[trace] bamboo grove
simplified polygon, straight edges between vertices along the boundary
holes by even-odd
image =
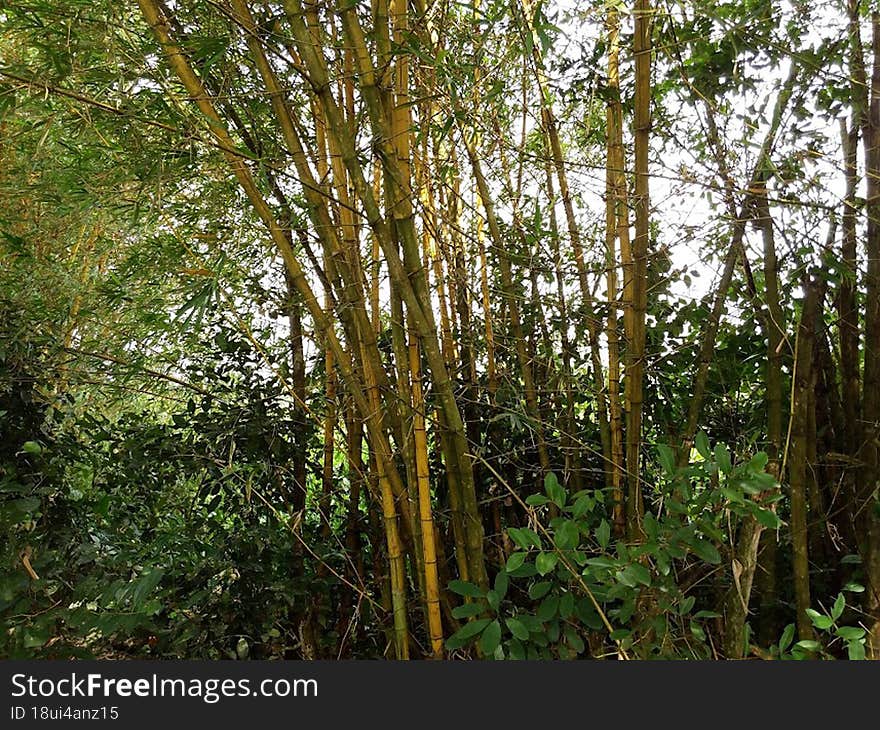
[[[4,235],[4,524],[11,531],[1,584],[10,654],[52,651],[81,628],[85,642],[139,655],[192,655],[194,638],[173,622],[207,609],[186,608],[174,564],[144,568],[144,553],[127,566],[112,600],[82,565],[113,572],[95,556],[65,567],[59,524],[73,532],[94,519],[114,541],[107,474],[140,452],[155,488],[132,508],[154,511],[130,543],[141,549],[158,535],[201,534],[200,519],[248,556],[216,576],[256,571],[254,594],[217,613],[244,625],[269,593],[290,594],[257,641],[243,628],[232,653],[242,659],[262,645],[264,656],[409,658],[880,658],[880,12],[861,0],[830,5],[740,0],[728,4],[634,1],[551,7],[545,1],[141,0],[121,8],[113,3],[18,3],[0,8],[0,227]],[[218,427],[224,387],[262,415],[255,436],[206,436]],[[221,374],[234,372],[240,350],[254,365],[222,379],[198,378],[219,348]],[[213,315],[233,324],[206,352],[207,322]],[[268,417],[266,403],[244,385],[252,377],[276,389]],[[88,486],[69,487],[72,465],[89,464]]]

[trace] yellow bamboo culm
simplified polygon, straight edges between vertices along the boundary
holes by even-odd
[[[629,223],[622,137],[622,112],[619,94],[619,41],[620,25],[619,12],[616,7],[610,5],[606,19],[608,46],[608,77],[609,97],[607,113],[606,208],[607,299],[610,306],[607,321],[609,417],[611,444],[611,477],[613,505],[612,517],[615,533],[618,537],[623,536],[626,526],[624,489],[625,475],[623,420],[620,392],[620,339],[618,329],[618,267],[617,246],[619,241],[621,262],[631,257],[629,238]],[[626,304],[631,283],[624,280],[624,320],[632,316]],[[629,334],[629,326],[625,324],[625,332]]]
[[[413,411],[413,432],[418,489],[419,515],[421,529],[425,579],[424,581],[429,633],[434,658],[442,658],[443,648],[443,633],[440,606],[440,594],[434,528],[431,502],[427,440],[425,424],[425,407],[421,383],[421,369],[418,336],[410,331],[409,358],[412,381]]]
[[[649,230],[649,192],[648,159],[650,132],[651,13],[649,0],[635,0],[634,9],[635,102],[634,115],[634,173],[635,236],[632,247],[632,330],[629,348],[627,383],[628,398],[626,463],[628,476],[627,518],[629,539],[639,541],[644,537],[642,523],[644,508],[640,477],[641,438],[644,389],[647,294],[647,265]]]
[[[388,480],[385,464],[383,458],[376,458],[376,467],[381,499],[391,582],[391,593],[394,631],[395,657],[400,660],[409,659],[409,636],[406,605],[405,563],[400,540],[397,519],[397,511],[394,495]],[[369,362],[365,359],[364,368],[369,400],[372,407],[378,411],[382,406],[376,381]]]

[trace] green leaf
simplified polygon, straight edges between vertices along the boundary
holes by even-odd
[[[510,573],[515,571],[522,566],[526,558],[526,553],[520,552],[512,553],[506,562],[505,569],[509,574]]]
[[[716,547],[709,541],[697,538],[689,544],[695,554],[706,562],[713,564],[720,564],[721,560],[720,554]]]
[[[676,472],[675,455],[674,450],[667,445],[663,444],[658,444],[656,447],[661,466],[666,475],[670,477],[674,476]]]
[[[795,634],[796,627],[793,623],[786,626],[780,639],[778,646],[780,653],[782,653],[790,646]]]
[[[814,611],[808,610],[807,612],[814,626],[820,630],[826,630],[832,626],[834,622],[832,618]]]
[[[580,518],[592,510],[595,505],[595,501],[588,495],[583,495],[576,500],[572,509],[572,514],[575,519]]]
[[[579,531],[577,523],[571,520],[566,520],[559,525],[559,527],[556,532],[555,537],[556,544],[560,549],[565,550],[571,549],[577,546],[579,542]]]
[[[585,645],[582,639],[571,625],[566,625],[563,630],[566,642],[578,655],[585,650]]]
[[[466,624],[457,632],[450,637],[446,642],[447,648],[452,649],[459,648],[465,645],[469,640],[482,632],[492,621],[489,617],[472,621]]]
[[[532,585],[529,590],[529,595],[533,600],[537,600],[545,596],[553,584],[549,581],[541,581]]]
[[[558,610],[560,618],[566,619],[572,615],[575,609],[574,607],[575,603],[573,594],[569,593],[565,593],[561,596]]]
[[[542,494],[533,494],[528,496],[525,500],[526,503],[531,506],[541,506],[547,504],[550,500]]]
[[[27,649],[42,647],[49,639],[49,634],[45,627],[40,626],[28,629],[25,630],[23,634],[23,647]]]
[[[473,603],[463,604],[454,608],[452,611],[452,615],[459,619],[468,618],[481,614],[485,609],[485,604],[481,603]]]
[[[596,537],[597,541],[602,548],[606,549],[610,540],[611,529],[609,523],[603,519],[596,530]]]
[[[490,608],[495,612],[497,612],[500,605],[500,597],[497,591],[490,589],[486,595],[486,600]]]
[[[633,563],[618,573],[621,581],[628,586],[635,587],[638,583],[648,587],[651,583],[651,575],[649,570],[643,565],[639,563]]]
[[[587,565],[600,568],[613,568],[618,566],[618,562],[611,558],[607,557],[599,557],[595,558],[591,558],[586,561]]]
[[[480,640],[480,647],[483,653],[488,656],[493,654],[500,643],[501,637],[501,627],[497,618],[487,625],[482,634]]]
[[[839,593],[832,607],[831,614],[832,617],[835,621],[840,618],[845,608],[846,604],[845,597],[843,593]]]
[[[699,454],[706,460],[711,460],[711,452],[708,437],[702,430],[696,435],[695,442],[695,446]]]
[[[509,577],[505,571],[499,571],[496,576],[494,583],[494,588],[500,599],[504,598],[507,592],[509,585]]]
[[[843,626],[845,627],[840,627],[835,631],[836,635],[847,641],[856,641],[862,639],[866,633],[865,629],[859,627],[855,627]]]
[[[861,593],[865,591],[865,587],[863,585],[850,581],[844,586],[843,590],[848,592]]]
[[[26,441],[22,446],[21,450],[25,453],[29,454],[34,455],[38,454],[42,452],[42,447],[38,442],[34,441]]]
[[[764,471],[769,459],[768,455],[764,451],[759,451],[750,459],[748,467],[750,471],[757,472],[764,472]]]
[[[541,548],[542,544],[540,538],[535,531],[529,528],[508,528],[508,533],[513,541],[523,550],[527,550],[531,547]]]
[[[866,658],[865,648],[863,643],[859,641],[852,641],[847,644],[848,654],[848,658],[855,661],[862,660]]]
[[[754,515],[757,521],[766,528],[774,530],[779,528],[782,523],[777,514],[773,511],[760,508],[754,509]]]
[[[558,560],[558,556],[556,553],[548,552],[542,552],[537,557],[535,562],[538,573],[543,576],[551,572],[555,567]]]
[[[484,593],[479,587],[471,583],[455,579],[449,582],[448,587],[451,591],[459,595],[475,598],[483,597]]]
[[[529,635],[529,631],[521,621],[516,618],[507,618],[505,622],[512,635],[516,638],[523,641],[528,640]]]
[[[589,628],[595,630],[601,630],[604,626],[601,619],[596,611],[594,606],[589,598],[584,598],[576,602],[575,612],[579,621]]]
[[[559,483],[555,474],[551,472],[545,476],[544,484],[546,494],[555,504],[561,508],[565,506],[566,500],[566,495],[565,490]]]
[[[817,652],[821,650],[821,644],[814,640],[801,640],[796,643],[795,647],[808,651],[815,651]]]
[[[722,486],[718,489],[724,497],[735,504],[742,504],[744,501],[742,494],[732,487],[726,486]]]
[[[509,655],[511,659],[521,661],[526,659],[526,652],[521,642],[517,639],[513,639],[509,642],[508,647]]]
[[[135,583],[132,593],[132,603],[135,610],[140,610],[148,596],[164,577],[165,572],[161,567],[148,571],[141,575]]]
[[[651,542],[656,542],[659,534],[660,526],[655,517],[649,512],[644,515],[643,526],[646,535]]]
[[[726,475],[731,473],[732,469],[732,464],[730,455],[726,447],[722,443],[717,443],[714,450],[715,460],[718,464],[720,471]]]
[[[559,596],[551,595],[545,598],[540,605],[536,613],[537,618],[542,621],[548,621],[555,617],[557,613],[559,604]]]

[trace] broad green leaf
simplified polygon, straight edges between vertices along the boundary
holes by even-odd
[[[50,639],[48,629],[42,626],[36,626],[24,630],[22,643],[25,649],[31,649],[41,647]]]
[[[529,528],[508,528],[508,534],[517,546],[526,551],[531,547],[541,548],[542,544],[540,538],[535,531]]]
[[[696,434],[695,441],[695,446],[699,454],[706,460],[710,460],[712,455],[708,438],[705,432],[701,431]]]
[[[509,657],[513,660],[517,660],[521,661],[526,659],[526,652],[521,642],[516,639],[512,639],[508,644]]]
[[[497,612],[500,605],[500,597],[497,591],[490,589],[486,595],[486,600],[488,604],[492,611]]]
[[[506,562],[505,569],[509,574],[510,573],[515,571],[522,566],[526,558],[526,553],[520,552],[512,553]]]
[[[596,537],[597,541],[604,551],[607,547],[610,539],[611,529],[609,523],[603,519],[596,530]]]
[[[817,629],[822,630],[826,630],[832,626],[834,622],[832,618],[821,614],[811,615],[810,617],[813,624]]]
[[[558,560],[558,554],[551,552],[542,552],[537,557],[535,563],[538,573],[543,576],[554,570]]]
[[[715,460],[718,464],[720,471],[726,475],[731,473],[732,469],[732,464],[730,455],[726,447],[722,443],[717,443],[714,450]]]
[[[840,627],[835,631],[836,635],[847,641],[856,641],[862,639],[866,633],[865,629],[859,627],[855,627],[843,626],[845,627]]]
[[[663,444],[658,444],[656,447],[660,464],[667,476],[671,477],[675,475],[676,471],[675,454],[674,450],[667,445]]]
[[[164,576],[165,572],[162,568],[155,568],[144,573],[136,580],[132,592],[132,603],[135,610],[140,610],[146,598],[160,582]]]
[[[848,655],[848,659],[856,661],[866,659],[866,654],[864,644],[859,641],[851,641],[847,643]]]
[[[482,597],[484,594],[482,590],[477,586],[468,582],[455,579],[449,582],[448,587],[451,591],[459,595],[475,598]]]
[[[549,581],[541,581],[532,585],[529,590],[529,595],[533,600],[537,600],[545,596],[553,584]]]
[[[555,474],[551,472],[545,476],[544,485],[547,496],[560,508],[564,507],[566,503],[566,496],[565,489],[559,483]]]
[[[784,630],[779,642],[778,647],[781,654],[790,646],[795,634],[796,628],[795,624],[788,624]]]
[[[563,631],[567,644],[578,654],[582,653],[585,649],[585,645],[582,639],[572,627],[566,624]]]
[[[541,494],[533,494],[528,496],[525,500],[526,503],[531,506],[541,506],[547,504],[550,500],[545,496]]]
[[[563,550],[568,550],[577,546],[579,542],[579,532],[577,523],[572,520],[566,520],[559,525],[555,535],[556,546]]]
[[[457,632],[450,637],[447,641],[447,646],[449,649],[462,647],[468,640],[481,633],[493,620],[489,618],[475,619],[466,624]]]
[[[613,568],[618,566],[618,562],[611,558],[607,557],[599,557],[595,558],[591,558],[586,561],[587,565],[600,568]]]
[[[557,614],[559,603],[559,596],[551,595],[545,598],[540,605],[536,613],[537,618],[542,621],[548,621],[555,617]]]
[[[494,588],[500,599],[504,598],[507,592],[509,584],[509,575],[503,570],[497,573],[494,583]]]
[[[521,621],[516,618],[511,617],[506,619],[505,622],[512,635],[518,639],[523,641],[528,640],[529,635],[529,631]]]
[[[621,575],[625,577],[623,581],[626,585],[633,587],[638,584],[649,586],[651,583],[651,575],[649,570],[643,565],[639,563],[633,563],[621,571]]]
[[[839,593],[832,607],[831,614],[832,617],[835,621],[840,618],[845,608],[846,604],[845,597],[843,593]]]
[[[595,505],[595,501],[588,495],[581,495],[575,502],[572,508],[572,514],[575,519],[580,518],[592,510]]]
[[[567,592],[561,596],[559,606],[559,614],[560,618],[565,619],[569,618],[574,612],[574,598],[573,594]]]
[[[689,544],[695,554],[706,562],[713,564],[720,564],[721,558],[719,551],[712,543],[703,539],[697,538]]]
[[[782,524],[782,522],[776,513],[770,510],[760,508],[754,509],[754,516],[760,524],[769,529],[778,529]]]
[[[500,644],[501,636],[501,627],[498,620],[494,620],[487,625],[482,633],[480,640],[480,647],[482,652],[486,655],[492,655]]]
[[[760,451],[754,454],[749,463],[749,469],[754,472],[762,472],[764,471],[769,459],[768,455],[764,451]]]
[[[485,604],[481,602],[473,603],[463,604],[452,609],[452,615],[456,618],[460,619],[465,618],[469,618],[480,614],[484,612],[486,608]]]

